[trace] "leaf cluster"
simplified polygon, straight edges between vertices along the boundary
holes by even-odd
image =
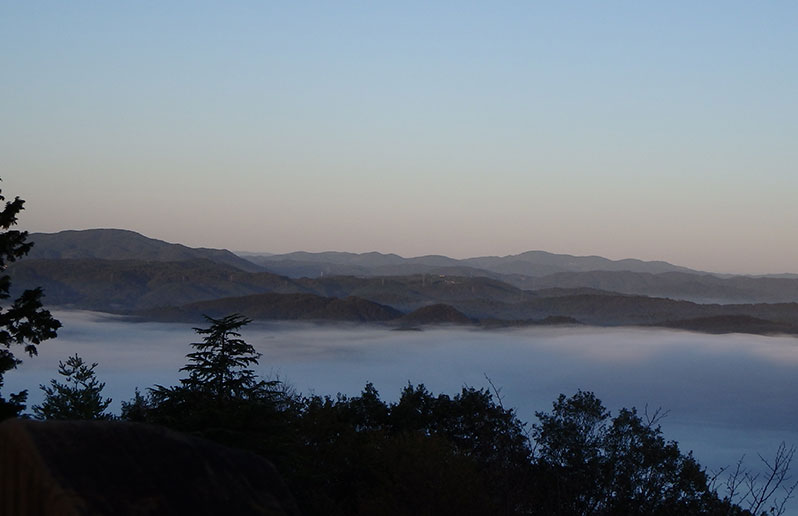
[[[406,385],[396,403],[382,401],[373,384],[367,384],[360,396],[309,396],[298,401],[295,418],[297,449],[304,451],[291,470],[292,486],[298,498],[308,500],[306,509],[310,513],[345,514],[369,514],[375,512],[389,514],[499,514],[511,507],[519,505],[525,494],[520,485],[529,475],[530,453],[523,425],[513,412],[496,404],[488,390],[465,387],[456,396],[434,395],[423,385]]]
[[[690,454],[682,454],[675,441],[664,441],[658,416],[645,420],[633,409],[622,409],[614,419],[592,392],[579,391],[569,399],[562,395],[555,401],[551,413],[536,412],[539,422],[533,426],[532,436],[538,446],[535,462],[538,479],[539,502],[547,514],[590,514],[601,515],[624,514],[726,514],[732,506],[720,500],[710,484],[707,474]]]

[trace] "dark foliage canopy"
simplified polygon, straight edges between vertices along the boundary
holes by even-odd
[[[221,419],[198,419],[185,406],[203,407],[197,397],[178,409],[163,397],[137,398],[145,421],[167,424],[229,444],[251,449],[276,462],[304,513],[338,515],[363,514],[488,514],[593,515],[628,514],[655,515],[677,514],[736,515],[750,514],[728,500],[719,497],[701,466],[688,454],[682,454],[675,442],[665,442],[656,423],[643,420],[634,409],[622,409],[614,419],[593,394],[581,391],[569,398],[561,396],[550,413],[538,413],[539,421],[529,433],[512,409],[505,409],[489,390],[466,387],[454,396],[432,394],[422,385],[407,385],[397,402],[385,403],[372,384],[368,384],[359,396],[291,396],[285,393],[280,403],[241,402]]]
[[[614,419],[592,392],[579,391],[569,399],[560,394],[550,413],[537,412],[539,423],[533,425],[532,437],[538,445],[535,463],[539,479],[540,507],[547,514],[593,514],[597,515],[634,514],[668,515],[673,514],[735,514],[732,505],[721,500],[711,488],[707,474],[690,454],[682,455],[676,442],[664,440],[657,415],[644,422],[635,409],[622,409]]]
[[[7,308],[0,307],[0,389],[3,385],[3,377],[5,373],[17,367],[21,362],[10,349],[12,345],[22,345],[25,353],[32,357],[37,354],[36,346],[45,340],[55,337],[60,324],[49,312],[42,307],[41,299],[43,292],[39,287],[22,292]],[[17,196],[13,201],[7,202],[0,213],[0,271],[5,271],[9,264],[18,260],[29,252],[33,244],[26,241],[28,232],[10,229],[17,223],[17,217],[25,202]],[[8,400],[0,394],[0,420],[18,415],[24,410],[27,397],[27,391],[9,394]],[[0,279],[0,300],[4,301],[10,299],[11,282],[8,274],[1,274]],[[5,201],[4,197],[0,194],[0,202]]]
[[[246,399],[256,394],[262,383],[249,367],[257,364],[261,355],[249,344],[242,339],[238,330],[252,321],[240,315],[236,314],[217,319],[205,316],[210,325],[206,328],[194,328],[195,332],[203,336],[202,342],[190,344],[196,351],[188,354],[189,363],[179,370],[189,372],[189,377],[180,381],[187,390],[204,392],[210,397],[223,402],[232,399]]]
[[[69,357],[65,362],[59,361],[58,373],[64,377],[64,383],[52,379],[49,386],[41,385],[40,387],[45,394],[45,398],[42,404],[33,406],[34,415],[39,419],[74,420],[95,420],[112,419],[112,414],[105,412],[112,400],[109,398],[103,399],[102,393],[105,383],[97,380],[94,370],[98,364],[94,362],[90,365],[86,364],[81,357],[76,354]]]
[[[128,403],[123,403],[122,417],[135,421],[143,421],[167,425],[179,429],[211,436],[228,443],[249,442],[253,435],[257,434],[272,426],[275,420],[272,416],[281,400],[279,382],[262,380],[250,367],[258,364],[260,353],[242,339],[239,330],[251,321],[237,314],[217,319],[206,317],[210,325],[205,328],[195,328],[196,333],[203,336],[202,341],[190,344],[195,350],[187,355],[188,364],[180,370],[188,372],[188,377],[180,380],[180,385],[171,387],[154,386],[146,397],[137,392],[135,398]]]

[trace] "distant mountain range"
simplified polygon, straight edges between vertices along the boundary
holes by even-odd
[[[275,273],[292,277],[335,275],[377,276],[434,273],[480,276],[527,276],[536,277],[565,272],[610,271],[625,271],[643,273],[684,272],[693,273],[697,271],[660,261],[645,261],[629,259],[615,261],[596,256],[583,257],[537,251],[529,251],[521,254],[499,257],[479,257],[460,260],[438,255],[404,258],[395,254],[383,254],[375,252],[358,254],[341,252],[327,252],[317,253],[299,252],[271,255],[248,255],[249,260],[262,266]]]
[[[95,310],[135,315],[144,319],[198,321],[202,314],[219,315],[236,312],[259,319],[377,322],[404,327],[436,323],[477,324],[490,327],[536,324],[654,325],[710,332],[745,331],[756,333],[798,333],[798,277],[717,276],[665,263],[558,255],[537,251],[504,257],[487,257],[458,260],[442,256],[404,258],[394,254],[312,253],[242,257],[225,250],[197,249],[148,238],[131,231],[104,229],[29,235],[34,247],[30,255],[7,269],[15,291],[36,286],[44,287],[47,306]]]

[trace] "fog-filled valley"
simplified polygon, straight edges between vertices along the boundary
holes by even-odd
[[[636,3],[209,2],[90,3],[10,2],[0,19],[4,77],[0,89],[0,395],[0,514],[34,514],[356,516],[613,515],[798,516],[798,202],[798,124],[798,67],[789,66],[798,47],[798,3],[706,2]]]
[[[486,376],[500,389],[504,405],[515,408],[523,421],[535,423],[534,412],[548,410],[559,393],[570,395],[579,389],[593,391],[615,413],[620,407],[670,411],[662,423],[666,438],[677,440],[684,451],[693,450],[700,462],[710,468],[732,465],[744,453],[753,466],[758,452],[767,457],[781,441],[798,443],[798,399],[794,395],[794,380],[798,374],[798,340],[791,337],[767,337],[735,334],[719,336],[664,330],[574,328],[543,328],[508,330],[487,330],[450,327],[419,331],[392,331],[386,328],[257,321],[243,330],[243,337],[263,355],[255,372],[269,378],[278,378],[304,393],[356,395],[371,381],[385,399],[395,399],[407,383],[423,383],[433,392],[455,393],[463,386],[488,387]],[[120,402],[130,400],[136,387],[143,391],[156,384],[173,385],[185,374],[178,372],[197,337],[188,324],[134,323],[117,316],[89,312],[61,311],[54,313],[64,324],[57,339],[39,345],[39,357],[27,358],[19,368],[6,374],[4,388],[11,392],[28,388],[30,405],[42,402],[38,385],[56,377],[57,362],[76,352],[89,362],[98,362],[97,378],[107,383],[104,393],[114,399],[113,408],[118,412]]]

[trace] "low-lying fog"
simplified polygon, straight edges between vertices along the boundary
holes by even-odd
[[[666,439],[678,440],[683,451],[693,450],[700,462],[710,468],[733,463],[744,453],[753,467],[757,452],[770,456],[781,441],[798,445],[798,400],[794,389],[798,375],[798,338],[742,335],[709,335],[659,330],[576,328],[540,328],[502,331],[458,329],[434,329],[421,332],[398,332],[376,327],[322,326],[281,323],[254,323],[243,329],[243,337],[263,354],[258,373],[271,378],[278,376],[301,392],[357,394],[370,380],[385,399],[395,400],[406,383],[424,383],[433,392],[456,393],[464,385],[487,387],[486,374],[502,392],[505,407],[514,407],[525,422],[535,422],[534,411],[547,410],[560,392],[570,396],[578,389],[594,391],[615,414],[619,407],[661,408],[671,411],[662,424]],[[130,400],[136,386],[143,390],[155,384],[174,385],[183,374],[178,371],[197,336],[186,324],[130,323],[121,318],[89,312],[56,312],[63,325],[57,339],[41,344],[38,358],[24,357],[24,365],[6,375],[5,394],[28,388],[29,406],[43,400],[38,385],[56,377],[57,362],[76,352],[88,362],[98,362],[97,377],[107,383],[104,393],[114,399],[113,408],[118,412],[120,400]]]

